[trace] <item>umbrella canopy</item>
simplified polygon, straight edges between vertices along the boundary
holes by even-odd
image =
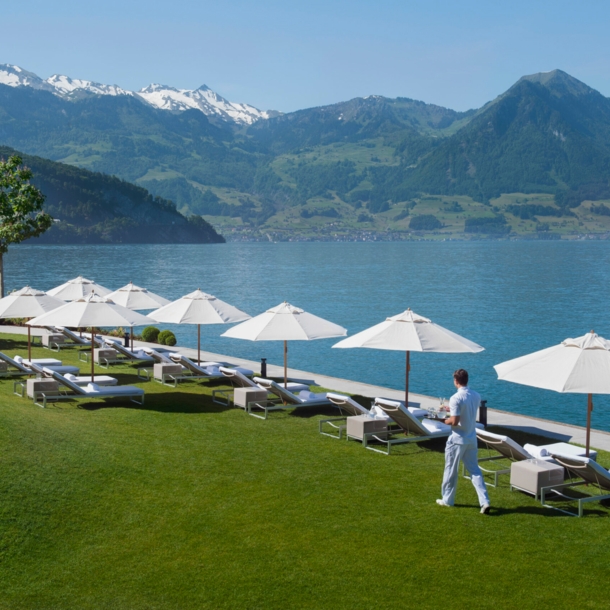
[[[0,300],[0,318],[33,318],[57,308],[65,304],[64,301],[58,299],[42,291],[27,286],[19,290],[13,292]],[[31,337],[30,333],[31,327],[28,325],[28,358],[31,359]]]
[[[402,351],[406,352],[405,401],[408,405],[410,359],[410,352],[463,353],[476,353],[484,350],[483,347],[441,326],[434,323],[429,319],[419,315],[409,309],[404,312],[388,318],[382,322],[335,344],[333,348],[365,348],[387,350]]]
[[[154,321],[148,317],[133,311],[115,303],[110,299],[92,293],[87,296],[64,304],[60,307],[37,317],[27,323],[32,326],[63,326],[80,328],[87,327],[92,327],[92,336],[96,327],[105,326],[132,326],[149,324]],[[94,361],[93,356],[94,340],[91,344],[92,355],[91,360],[91,376],[94,377]]]
[[[99,296],[106,296],[110,294],[110,290],[88,279],[79,276],[67,282],[48,291],[48,294],[64,301],[73,301],[89,295],[94,292]]]
[[[552,390],[558,392],[588,394],[586,445],[587,457],[589,452],[591,413],[593,407],[592,394],[610,394],[610,342],[592,331],[581,337],[567,339],[558,345],[493,366],[498,375],[498,379],[529,386]]]
[[[310,340],[343,336],[347,335],[347,329],[305,311],[286,302],[273,308],[261,314],[226,331],[222,336],[255,341],[271,341],[280,340],[284,341],[284,376],[285,386],[287,383],[287,340]]]
[[[150,313],[149,317],[160,323],[189,324],[196,324],[198,328],[198,362],[200,362],[200,325],[233,323],[250,319],[249,315],[233,306],[199,289],[182,297]]]
[[[65,302],[42,291],[27,286],[19,290],[13,292],[0,300],[0,318],[30,318],[38,316],[64,305]]]
[[[140,310],[157,309],[170,303],[169,300],[149,291],[145,288],[137,286],[130,282],[129,284],[107,295],[113,302],[132,310]]]

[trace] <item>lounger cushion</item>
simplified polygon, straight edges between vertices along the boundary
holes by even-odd
[[[432,434],[439,433],[445,433],[451,430],[450,426],[441,422],[425,419],[421,423],[425,429]]]
[[[96,391],[94,392],[100,391],[101,387],[94,383],[88,383],[86,387],[88,391]]]
[[[384,411],[379,407],[375,405],[373,405],[370,410],[370,415],[378,419],[390,419],[390,416]]]
[[[310,391],[306,390],[300,391],[298,396],[304,401],[322,400],[327,398],[327,393],[314,393]]]
[[[535,458],[542,458],[547,457],[551,454],[543,447],[539,447],[531,444],[525,444],[523,447],[527,452]]]

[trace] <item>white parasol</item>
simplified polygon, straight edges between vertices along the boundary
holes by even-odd
[[[332,348],[365,348],[400,351],[406,351],[405,397],[405,404],[408,404],[410,362],[410,352],[463,353],[476,353],[485,350],[481,346],[441,326],[434,323],[429,319],[419,315],[409,309],[404,312],[388,318],[382,322],[335,344]]]
[[[498,375],[498,379],[529,386],[551,390],[563,393],[588,394],[586,438],[586,455],[589,455],[591,416],[593,408],[592,394],[610,394],[610,342],[592,331],[581,337],[567,339],[558,345],[535,352],[494,366]]]
[[[274,341],[279,340],[284,342],[284,382],[287,386],[287,340],[310,340],[343,336],[348,333],[345,328],[309,313],[286,302],[285,302],[249,320],[233,327],[220,336],[255,341]]]
[[[65,304],[64,302],[42,291],[27,286],[19,290],[13,292],[0,300],[0,318],[33,318],[57,308]],[[28,325],[28,359],[31,359],[31,327]]]
[[[93,293],[85,297],[66,303],[60,307],[37,317],[26,323],[32,326],[63,326],[81,328],[92,327],[91,353],[91,376],[93,382],[94,376],[94,341],[95,329],[104,326],[136,326],[153,323],[152,319],[115,303],[107,298]]]
[[[89,295],[93,292],[102,297],[111,294],[110,290],[92,281],[81,276],[79,276],[67,282],[48,291],[48,294],[64,301],[73,301]]]
[[[198,289],[150,313],[149,317],[160,323],[189,324],[196,324],[198,328],[198,363],[200,363],[200,325],[234,323],[249,319],[249,315],[233,306]]]
[[[156,309],[170,303],[170,301],[161,296],[151,292],[144,288],[137,286],[131,282],[106,296],[116,303],[132,310],[147,310]],[[133,328],[131,328],[131,346],[133,350]]]

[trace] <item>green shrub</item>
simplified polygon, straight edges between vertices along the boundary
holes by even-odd
[[[159,329],[153,326],[148,326],[143,330],[142,334],[142,338],[145,342],[156,343],[158,339],[160,333]]]
[[[159,333],[157,340],[159,344],[165,345],[172,346],[176,345],[177,340],[173,332],[169,330],[164,330]]]

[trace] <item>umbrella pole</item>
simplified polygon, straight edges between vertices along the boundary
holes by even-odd
[[[135,327],[131,326],[130,329],[131,347],[132,352],[134,348],[134,344],[133,329]]]
[[[409,385],[410,360],[410,351],[406,351],[406,363],[405,386],[405,406],[408,407]]]
[[[31,328],[28,324],[28,359],[31,363]]]
[[[588,394],[587,415],[586,443],[586,457],[589,457],[590,438],[591,418],[591,414],[593,407],[592,394]]]
[[[200,356],[200,324],[198,324],[198,363],[199,367],[201,363]]]
[[[94,343],[95,329],[93,326],[91,329],[91,383],[94,383]]]
[[[286,390],[287,388],[287,355],[288,351],[287,342],[288,341],[284,340],[284,385]]]

